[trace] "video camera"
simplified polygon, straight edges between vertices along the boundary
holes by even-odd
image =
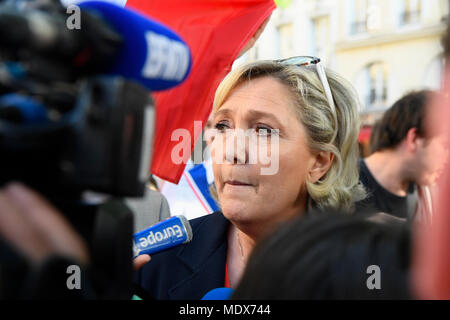
[[[126,299],[131,297],[132,258],[132,214],[120,197],[143,197],[150,170],[155,109],[147,83],[110,67],[119,61],[123,64],[124,49],[135,46],[124,37],[125,33],[110,18],[118,15],[131,21],[144,18],[129,10],[105,3],[95,3],[82,12],[81,29],[68,30],[66,9],[57,1],[8,1],[0,2],[0,186],[11,181],[20,181],[42,194],[69,219],[75,228],[87,241],[92,261],[89,271],[93,294],[80,293],[79,298],[119,298]],[[0,255],[4,256],[0,265],[0,298],[24,298],[22,289],[14,288],[14,283],[21,283],[27,268],[11,250],[0,249]],[[40,289],[48,292],[27,292],[25,298],[44,297],[53,298],[61,293],[51,292],[53,286],[49,284]],[[87,190],[108,195],[108,200],[91,202],[86,196]],[[191,66],[181,63],[184,70],[183,79],[174,79],[179,83],[186,77]],[[154,22],[146,19],[145,25],[155,33]],[[147,38],[148,30],[144,30],[142,38]],[[161,81],[173,81],[164,76]],[[73,292],[67,292],[67,297],[73,297]]]

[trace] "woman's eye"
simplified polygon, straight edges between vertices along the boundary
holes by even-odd
[[[216,129],[220,132],[222,132],[229,128],[228,124],[226,123],[227,122],[221,121],[214,125],[215,129]]]
[[[274,132],[274,130],[272,128],[264,126],[257,126],[256,129],[256,133],[261,136],[271,136]]]

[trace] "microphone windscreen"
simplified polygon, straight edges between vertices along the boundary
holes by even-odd
[[[107,2],[95,1],[87,1],[80,4],[81,9],[97,14],[121,36],[123,41],[122,45],[107,73],[135,80],[149,89],[155,91],[167,89],[175,86],[184,81],[190,71],[192,62],[190,50],[184,41],[174,32],[162,24],[148,18],[134,10],[118,6]]]

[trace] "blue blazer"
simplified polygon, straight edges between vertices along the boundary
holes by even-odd
[[[193,237],[190,243],[180,246],[152,255],[150,262],[142,267],[135,275],[135,283],[157,300],[200,300],[206,293],[215,288],[224,287],[227,250],[227,236],[230,223],[220,211],[190,221],[193,233]]]

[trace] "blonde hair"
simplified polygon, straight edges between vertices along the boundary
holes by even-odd
[[[355,91],[350,83],[330,70],[325,70],[334,100],[336,110],[331,110],[315,66],[300,67],[293,65],[285,65],[272,61],[258,61],[240,67],[230,72],[221,83],[216,92],[213,107],[214,113],[220,108],[233,90],[245,81],[268,76],[278,80],[288,88],[292,94],[295,103],[298,119],[306,130],[310,150],[318,152],[323,151],[328,151],[334,154],[334,160],[330,168],[324,176],[315,183],[306,182],[307,193],[313,206],[321,208],[330,207],[352,211],[354,202],[363,199],[365,195],[364,187],[359,182],[358,161],[359,153],[357,138],[360,126],[359,119],[359,102]]]

